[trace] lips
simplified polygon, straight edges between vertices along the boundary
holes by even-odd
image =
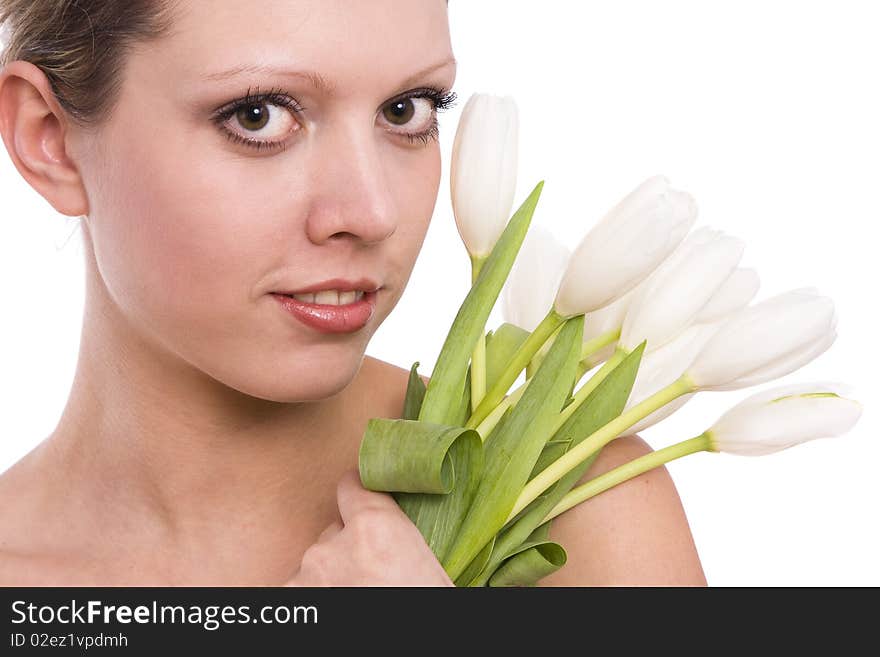
[[[380,284],[370,278],[363,277],[355,280],[339,278],[330,279],[301,288],[295,290],[291,289],[284,289],[275,291],[274,294],[279,294],[287,296],[292,296],[295,294],[306,294],[329,290],[374,292],[380,288]]]
[[[353,333],[364,327],[369,321],[375,311],[377,292],[366,292],[363,298],[353,303],[339,306],[307,303],[286,295],[278,293],[271,294],[280,302],[281,307],[302,324],[323,333]]]

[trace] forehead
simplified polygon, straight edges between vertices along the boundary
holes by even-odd
[[[398,84],[402,76],[452,57],[446,2],[442,0],[268,0],[258,3],[217,2],[213,0],[186,0],[178,3],[174,10],[173,33],[156,46],[151,56],[162,60],[155,69],[173,73],[175,79],[216,84],[227,71],[260,67],[318,72],[320,79],[310,80],[310,84],[323,83],[330,87],[350,86],[367,77],[371,86],[387,79],[389,85]]]

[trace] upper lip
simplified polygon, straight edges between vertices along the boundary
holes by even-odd
[[[295,290],[279,290],[274,293],[287,295],[312,293],[327,290],[339,290],[343,291],[360,290],[366,292],[372,292],[379,289],[380,285],[371,279],[365,277],[360,279],[352,280],[337,278],[327,280],[317,283]]]

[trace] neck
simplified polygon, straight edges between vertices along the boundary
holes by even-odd
[[[336,517],[335,486],[344,469],[356,467],[358,441],[350,439],[362,406],[354,401],[364,394],[359,376],[323,400],[293,403],[269,401],[230,388],[132,329],[92,272],[87,287],[87,300],[78,362],[71,393],[56,430],[44,444],[51,471],[63,474],[52,484],[63,500],[90,517],[91,533],[103,542],[145,545],[171,554],[214,555],[232,565],[240,559],[243,545],[282,568],[297,566],[301,551]]]

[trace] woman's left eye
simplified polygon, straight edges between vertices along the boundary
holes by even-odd
[[[390,131],[406,136],[411,134],[414,138],[430,132],[435,120],[434,113],[434,102],[426,97],[411,96],[393,102],[382,108],[382,118],[392,126],[414,126],[407,130],[394,129]]]
[[[407,131],[389,130],[394,133],[404,135],[411,143],[418,139],[425,144],[431,139],[437,139],[439,135],[439,126],[437,114],[455,105],[457,93],[431,87],[427,87],[410,92],[406,96],[394,100],[384,106],[381,113],[384,119],[392,125],[406,125],[413,124],[417,128]],[[416,103],[412,101],[428,101]]]

